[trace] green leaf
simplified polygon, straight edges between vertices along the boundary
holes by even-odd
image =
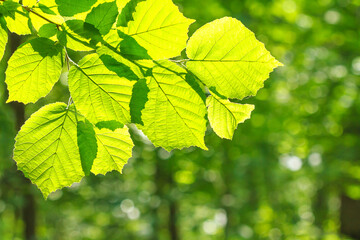
[[[97,52],[101,57],[101,59],[108,69],[116,72],[119,73],[118,69],[115,71],[116,65],[118,65],[123,75],[126,74],[128,79],[132,80],[136,80],[136,78],[143,78],[144,76],[140,68],[134,63],[123,57],[123,54],[120,49],[120,45],[122,45],[122,40],[118,34],[116,30],[111,30],[110,33],[105,36],[99,48],[97,48]]]
[[[204,149],[207,149],[204,142],[204,138],[206,127],[206,118],[205,120],[206,108],[204,102],[196,92],[186,81],[186,72],[174,63],[167,61],[161,61],[154,68],[152,72],[152,76],[147,79],[147,84],[149,89],[148,100],[145,105],[145,109],[142,112],[142,120],[145,126],[138,126],[149,138],[155,146],[160,146],[169,151],[175,148],[183,148],[193,146],[197,146]]]
[[[36,184],[43,194],[45,198],[52,192],[56,190],[70,185],[81,180],[84,175],[81,166],[79,151],[77,144],[77,131],[75,114],[72,108],[69,109],[64,103],[55,103],[44,107],[30,117],[22,127],[16,138],[14,154],[14,159],[17,163],[18,169],[22,171],[26,177]]]
[[[245,104],[239,104],[231,102],[227,99],[222,99],[214,95],[208,97],[206,102],[208,109],[208,117],[210,124],[214,131],[219,137],[228,139],[232,139],[234,132],[237,127],[239,123],[243,123],[246,120],[250,118],[251,113],[254,109],[254,105]]]
[[[15,2],[9,1],[5,1],[2,6],[1,4],[0,7],[0,13],[2,13],[6,21],[8,30],[19,35],[26,35],[31,34],[31,31],[29,27],[29,23],[28,12],[23,9],[21,5]]]
[[[187,56],[191,59],[187,63],[187,68],[191,71],[209,88],[228,98],[234,98],[243,99],[244,97],[256,95],[257,91],[262,88],[265,80],[269,77],[269,73],[275,68],[282,65],[265,49],[264,44],[258,41],[255,37],[254,33],[249,30],[239,21],[233,18],[226,17],[207,24],[195,32],[188,42],[187,51]]]
[[[15,15],[15,11],[21,6],[18,2],[10,1],[4,1],[0,2],[0,14],[4,15],[5,16],[9,16],[14,17]]]
[[[146,83],[146,79],[139,79],[136,83],[133,88],[133,92],[132,97],[130,102],[130,106],[131,122],[139,124],[144,125],[143,121],[142,120],[142,111],[145,107],[145,105],[148,100],[148,94],[150,90],[149,89]]]
[[[102,35],[104,35],[108,33],[115,22],[118,14],[118,9],[115,1],[111,2],[107,2],[99,5],[91,10],[91,11],[87,16],[85,21],[88,23],[93,24],[99,31]]]
[[[38,32],[39,37],[50,38],[56,35],[58,31],[57,26],[55,24],[49,23],[47,24],[43,24],[45,25],[41,26]]]
[[[148,1],[141,2],[137,4],[136,10],[133,15],[134,20],[129,22],[127,28],[119,27],[122,32],[132,37],[136,42],[147,50],[149,56],[150,56],[154,59],[162,59],[175,57],[180,55],[182,50],[186,47],[187,36],[189,25],[194,22],[194,20],[186,18],[179,11],[178,7],[173,4],[171,0],[146,0]]]
[[[39,3],[38,5],[41,11],[44,13],[51,15],[56,15],[59,14],[54,11],[56,11],[55,9],[51,9],[50,4],[49,6]],[[48,3],[47,4],[52,1],[53,2],[55,3],[55,0],[51,0],[51,1],[48,0],[44,3]]]
[[[65,16],[70,17],[75,15],[79,13],[85,12],[91,9],[92,5],[94,5],[95,4],[97,0],[56,0],[56,4],[58,5],[58,10],[62,16]]]
[[[121,62],[120,62],[108,55],[103,55],[99,57],[104,64],[109,70],[114,72],[120,77],[124,77],[130,80],[138,80],[139,78],[130,68],[130,67]]]
[[[77,124],[77,136],[78,144],[80,155],[82,168],[86,176],[88,176],[92,167],[95,157],[96,159],[97,153],[97,141],[95,135],[95,131],[93,126],[89,121],[85,119],[85,121],[78,121]]]
[[[136,83],[120,77],[114,72],[107,69],[99,58],[97,54],[91,54],[84,57],[80,62],[78,66],[73,66],[69,73],[69,90],[78,110],[88,119],[95,124],[98,122],[115,120],[125,124],[130,122],[130,106],[129,108],[133,85]]]
[[[123,128],[124,126],[125,125],[121,123],[113,120],[112,121],[108,121],[98,122],[96,125],[97,128],[100,129],[106,128],[107,129],[114,131],[119,128]]]
[[[121,6],[117,6],[121,9],[117,22],[117,27],[123,26],[121,27],[126,27],[129,21],[132,20],[133,20],[133,14],[135,11],[137,4],[145,0],[123,0],[118,2],[121,2],[117,4]]]
[[[55,2],[55,0],[45,0],[47,1],[42,1],[37,4],[33,7],[31,12],[29,14],[30,19],[31,23],[34,28],[39,34],[40,36],[44,36],[45,37],[44,35],[48,36],[51,32],[51,39],[55,41],[56,40],[57,40],[53,33],[55,28],[57,29],[57,28],[56,24],[61,25],[65,22],[63,17],[58,13],[57,8]],[[51,21],[54,23],[52,27],[50,22],[44,19],[45,18]],[[44,33],[45,30],[50,32],[50,33]]]
[[[130,137],[127,126],[117,129],[113,131],[106,129],[95,129],[98,146],[98,152],[97,157],[95,160],[91,171],[96,175],[101,174],[105,175],[107,173],[115,170],[121,173],[123,167],[127,162],[127,161],[132,155],[132,149],[134,145]]]
[[[7,31],[6,24],[4,21],[3,17],[0,16],[0,61],[3,57],[5,52],[7,41],[8,43],[8,35]]]
[[[147,50],[145,48],[138,44],[138,43],[134,38],[130,36],[125,34],[119,30],[118,34],[121,40],[119,48],[119,50],[124,57],[130,60],[144,60],[142,59],[148,60],[152,59],[149,55]]]
[[[87,23],[80,20],[67,20],[64,25],[64,31],[59,39],[63,38],[67,47],[75,51],[93,51],[100,36],[99,31],[91,24]]]
[[[37,38],[27,42],[15,51],[8,63],[8,67],[6,71],[6,81],[9,92],[9,97],[7,102],[16,101],[26,103],[36,102],[40,98],[45,96],[49,93],[53,86],[58,80],[62,71],[62,51],[61,46],[46,38]]]

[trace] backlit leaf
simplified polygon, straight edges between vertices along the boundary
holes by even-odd
[[[129,22],[127,28],[119,27],[119,28],[123,33],[128,35],[135,39],[138,44],[145,48],[150,56],[154,59],[162,59],[175,57],[180,55],[182,50],[186,47],[186,42],[188,38],[188,31],[189,25],[193,23],[194,21],[183,16],[179,11],[178,7],[170,0],[148,0],[137,4],[136,9],[133,15],[134,20]]]
[[[175,148],[183,148],[193,146],[197,146],[204,149],[207,149],[204,142],[204,138],[206,127],[206,118],[205,120],[206,108],[204,102],[196,92],[185,80],[186,72],[181,68],[175,64],[168,61],[161,61],[153,68],[152,77],[147,78],[147,84],[149,89],[148,100],[145,105],[145,109],[142,112],[142,120],[145,126],[138,126],[149,138],[155,146],[161,146],[167,150],[171,150]]]
[[[22,171],[26,177],[36,184],[46,198],[52,192],[58,189],[71,185],[72,183],[80,181],[84,174],[82,170],[78,146],[77,145],[77,131],[75,114],[72,108],[68,108],[64,103],[55,103],[44,107],[30,117],[22,127],[17,136],[14,153],[14,159],[17,163],[18,169]]]
[[[21,5],[15,2],[8,1],[4,1],[2,6],[1,4],[0,7],[0,11],[3,15],[6,21],[9,31],[15,33],[19,35],[26,35],[31,34],[31,31],[29,27],[29,20],[28,15],[29,13],[23,9]]]
[[[208,97],[206,102],[208,109],[208,118],[211,126],[216,134],[222,138],[232,139],[234,132],[237,127],[239,123],[241,123],[250,118],[251,113],[254,109],[254,105],[233,103],[226,99],[222,99],[214,95]]]
[[[258,41],[255,37],[254,33],[249,30],[239,21],[233,18],[226,17],[209,23],[197,30],[193,36],[189,40],[187,48],[187,54],[190,59],[187,63],[187,67],[207,86],[211,89],[228,98],[236,98],[241,99],[248,96],[254,96],[260,88],[262,88],[265,80],[269,77],[269,73],[275,68],[282,65],[265,49],[264,44]]]
[[[5,52],[5,48],[8,41],[8,35],[7,31],[6,24],[4,21],[3,17],[0,16],[0,60],[2,59]]]
[[[118,14],[118,11],[117,6],[115,1],[113,2],[109,2],[101,4],[91,10],[91,11],[87,16],[85,21],[95,26],[99,31],[102,35],[104,35],[108,33],[115,22]]]
[[[116,129],[113,131],[105,128],[101,129],[95,129],[96,133],[96,137],[98,146],[98,152],[97,157],[95,160],[91,171],[95,174],[101,174],[105,175],[107,173],[115,170],[121,173],[123,167],[127,162],[127,161],[132,155],[133,142],[132,141],[127,127],[125,127]]]
[[[9,97],[7,102],[16,101],[26,103],[36,102],[40,98],[45,96],[49,93],[53,86],[58,80],[62,71],[62,59],[63,55],[61,46],[46,38],[37,38],[27,42],[15,51],[8,63],[8,67],[6,71],[6,81],[9,92]]]
[[[97,54],[91,54],[86,56],[80,61],[79,66],[73,66],[69,73],[69,88],[73,99],[78,110],[90,121],[95,124],[98,122],[115,120],[124,123],[130,123],[130,108],[129,106],[132,93],[132,89],[135,82],[132,82],[124,78],[119,77],[116,73],[107,69],[99,58]]]

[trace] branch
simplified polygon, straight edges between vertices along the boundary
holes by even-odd
[[[58,29],[59,29],[59,28],[61,25],[57,23],[56,23],[49,19],[45,17],[34,11],[30,8],[27,6],[21,5],[21,7],[25,10],[34,14],[46,21],[48,22],[56,25]],[[7,0],[0,0],[1,2],[5,2]]]

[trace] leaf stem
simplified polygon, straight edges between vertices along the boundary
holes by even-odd
[[[67,59],[68,69],[69,71],[70,69],[70,62],[76,66],[78,66],[78,64],[74,61],[71,59],[69,55],[66,47],[64,47],[66,59]]]
[[[50,23],[55,24],[58,30],[59,30],[59,29],[61,25],[49,19],[34,11],[30,8],[27,6],[25,6],[21,5],[23,9],[25,9],[27,11],[32,13],[46,21]],[[0,0],[3,1],[5,0]]]
[[[25,6],[21,4],[21,6],[23,9],[36,15],[44,20],[48,22],[56,25],[59,30],[60,25],[61,26],[60,24],[56,23],[49,19],[34,11],[30,8],[27,6]],[[5,2],[7,1],[5,0],[0,0],[0,1]]]
[[[68,109],[72,103],[73,101],[71,96],[70,96],[68,101],[67,108]]]
[[[172,59],[169,59],[169,61],[182,64],[182,63],[186,63],[187,62],[191,60],[189,59],[180,59],[176,60]]]

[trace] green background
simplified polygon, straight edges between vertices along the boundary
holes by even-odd
[[[209,152],[193,148],[169,153],[161,149],[156,149],[142,136],[133,133],[135,145],[133,157],[125,167],[122,175],[114,172],[103,176],[87,176],[80,184],[52,193],[46,202],[37,188],[27,182],[17,170],[11,155],[17,122],[21,122],[15,111],[21,114],[22,106],[15,104],[4,104],[7,96],[4,80],[4,72],[8,58],[20,40],[14,35],[1,65],[0,112],[0,239],[22,239],[29,224],[35,224],[37,239],[71,240],[76,239],[154,239],[189,240],[226,239],[230,240],[245,239],[324,239],[328,240],[347,239],[341,232],[353,234],[354,239],[360,239],[360,206],[356,200],[360,199],[360,98],[358,92],[360,81],[360,0],[354,0],[263,0],[177,0],[176,3],[185,16],[198,21],[190,27],[190,34],[206,23],[225,16],[234,16],[244,23],[285,67],[277,69],[256,96],[241,102],[256,104],[252,118],[239,126],[232,141],[221,140],[209,127],[205,138]],[[61,81],[46,98],[25,107],[25,117],[29,116],[45,104],[56,101],[67,101],[69,94]]]

